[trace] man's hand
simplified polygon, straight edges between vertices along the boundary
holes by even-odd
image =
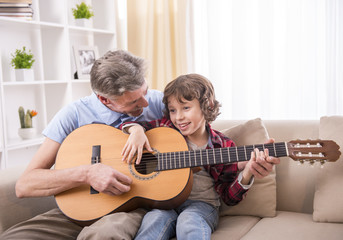
[[[132,181],[129,177],[122,173],[116,170],[109,166],[100,163],[91,165],[87,173],[87,183],[92,186],[95,190],[111,195],[120,195],[126,192],[130,191],[130,186]]]

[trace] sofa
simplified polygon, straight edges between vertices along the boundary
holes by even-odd
[[[253,186],[242,201],[238,205],[230,207],[223,204],[220,210],[220,221],[217,229],[212,235],[212,239],[251,239],[256,240],[261,239],[265,240],[270,239],[324,239],[328,240],[343,239],[343,158],[341,155],[338,161],[328,162],[323,165],[318,162],[314,163],[301,163],[288,157],[282,157],[280,164],[276,165],[274,170],[268,177],[261,179],[255,179]],[[287,142],[298,139],[333,139],[339,146],[343,146],[343,116],[329,116],[316,120],[262,120],[258,118],[250,120],[217,120],[211,124],[213,128],[221,131],[232,138],[239,145],[249,145],[263,143],[269,138],[274,138],[276,142]],[[56,205],[53,197],[17,199],[14,190],[16,180],[25,167],[16,167],[18,168],[1,170],[0,177],[0,233],[15,224],[55,207]]]

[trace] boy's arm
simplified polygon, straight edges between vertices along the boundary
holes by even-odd
[[[220,167],[214,167],[216,168],[215,172],[220,175],[218,175],[215,179],[214,177],[215,183],[215,189],[221,198],[225,203],[227,205],[232,206],[238,204],[243,198],[245,194],[248,190],[243,187],[242,185],[243,183],[240,184],[238,180],[238,168],[236,163],[232,164],[223,165]]]
[[[120,129],[125,133],[129,133],[130,135],[123,149],[122,154],[123,158],[122,160],[130,163],[134,157],[137,152],[137,157],[136,164],[140,164],[144,146],[148,151],[152,152],[149,142],[145,134],[145,130],[149,130],[158,127],[168,127],[175,128],[171,121],[165,117],[161,118],[163,119],[159,119],[148,122],[126,122],[120,125]]]
[[[133,159],[137,152],[137,154],[136,164],[140,163],[143,151],[143,147],[144,148],[151,152],[153,151],[150,146],[149,142],[145,134],[145,129],[140,125],[131,125],[127,128],[125,128],[127,133],[130,134],[126,143],[121,153],[123,157],[122,160],[128,162],[126,163],[130,163]]]
[[[152,151],[148,140],[144,132],[145,132],[146,129],[151,129],[154,127],[153,124],[153,120],[152,123],[148,122],[142,122],[128,121],[130,122],[125,122],[120,125],[119,128],[120,129],[125,133],[130,135],[127,141],[122,150],[121,155],[123,156],[122,161],[127,161],[125,162],[130,163],[133,159],[137,152],[137,154],[136,164],[140,163],[144,146],[148,151]]]
[[[232,206],[238,204],[243,198],[248,189],[240,183],[238,178],[240,169],[239,163],[234,163],[230,164],[223,164],[211,166],[208,170],[214,180],[215,185],[214,186],[218,194],[224,202],[228,205]],[[230,139],[218,132],[216,132],[219,136],[221,140],[214,145],[215,148],[234,147],[235,143]],[[207,166],[204,167],[207,169]]]
[[[248,161],[240,175],[237,174],[239,170],[238,164],[224,165],[219,177],[218,177],[216,182],[215,187],[217,191],[220,195],[224,202],[228,205],[235,205],[240,202],[243,198],[247,190],[243,185],[249,185],[254,177],[258,178],[262,178],[269,175],[273,168],[273,165],[280,163],[280,158],[270,157],[268,153],[268,148],[264,151],[260,151],[257,149],[251,153],[251,159]],[[274,142],[271,138],[267,143]],[[242,177],[238,179],[237,175]]]
[[[133,121],[131,121],[125,122],[120,125],[119,128],[121,130],[125,133],[126,133],[130,134],[129,130],[132,126],[139,125],[144,129],[147,130],[149,130],[157,127],[164,126],[164,119],[159,119],[148,122],[144,121],[141,122]]]

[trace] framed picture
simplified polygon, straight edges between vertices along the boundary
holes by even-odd
[[[77,79],[89,79],[90,77],[90,72],[93,65],[96,59],[99,58],[98,50],[96,46],[73,46],[75,62],[76,64],[77,73],[77,77],[74,78]]]

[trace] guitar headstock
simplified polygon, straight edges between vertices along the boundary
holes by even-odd
[[[289,142],[288,141],[288,146],[289,156],[294,160],[302,162],[307,161],[311,163],[318,161],[322,164],[328,161],[330,162],[334,162],[338,160],[341,154],[339,150],[339,145],[335,142],[331,140],[294,140]]]

